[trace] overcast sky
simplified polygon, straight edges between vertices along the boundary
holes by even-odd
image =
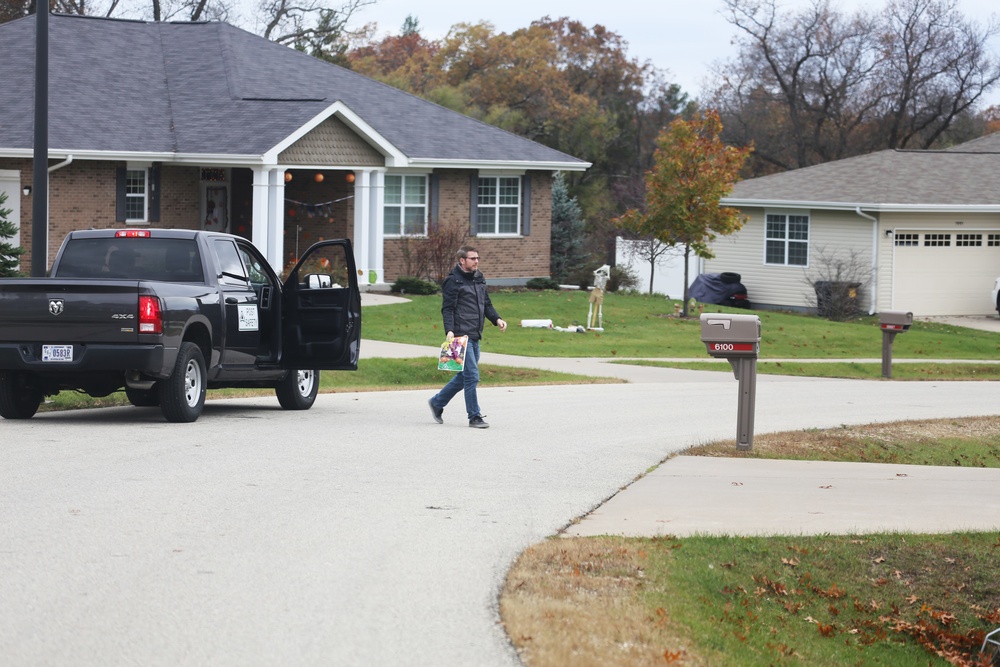
[[[378,35],[397,34],[408,14],[418,19],[422,35],[429,39],[441,39],[455,23],[489,20],[498,32],[511,32],[545,16],[553,18],[567,17],[581,22],[589,27],[599,24],[616,33],[628,42],[628,55],[641,61],[650,60],[657,68],[669,70],[671,77],[691,98],[699,96],[712,63],[732,55],[731,41],[736,32],[721,14],[722,3],[717,0],[585,0],[540,2],[529,0],[509,0],[493,3],[472,2],[468,0],[428,0],[424,2],[409,0],[376,0],[374,5],[363,8],[351,22],[358,24],[378,22]],[[959,9],[968,17],[984,23],[1000,8],[996,0],[958,0]],[[852,9],[862,4],[884,6],[882,1],[844,0],[838,3],[833,4]],[[785,7],[808,7],[808,0],[784,0]],[[994,51],[1000,55],[1000,41],[994,41]],[[999,90],[990,100],[1000,100]]]

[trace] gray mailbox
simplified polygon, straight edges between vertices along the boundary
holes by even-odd
[[[756,386],[756,361],[758,357],[761,337],[760,317],[752,315],[712,313],[700,315],[701,339],[710,355],[728,360],[739,383],[739,390],[737,424],[737,449],[748,450],[752,448]]]
[[[882,377],[891,379],[892,353],[892,344],[897,333],[904,333],[910,329],[913,319],[913,312],[903,311],[881,311],[879,315],[880,328],[882,332]]]
[[[879,315],[880,328],[885,331],[907,332],[912,324],[913,318],[912,312],[902,311],[881,311]]]
[[[738,357],[757,357],[761,332],[759,317],[750,315],[726,314],[701,314],[701,339],[706,345],[708,353],[715,357],[727,358]]]

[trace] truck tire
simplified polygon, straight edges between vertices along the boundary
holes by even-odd
[[[13,372],[2,372],[0,376],[0,416],[6,419],[29,419],[35,414],[43,399],[42,392],[37,389],[24,374]]]
[[[280,406],[287,410],[306,410],[312,407],[317,397],[320,381],[320,372],[316,370],[296,370],[291,372],[276,386],[276,393]]]
[[[136,407],[155,407],[160,405],[159,390],[159,386],[155,383],[152,388],[148,390],[136,389],[126,387],[125,392],[126,396],[131,404]]]
[[[167,421],[177,423],[188,423],[196,421],[203,411],[206,393],[206,372],[204,358],[200,348],[193,342],[183,342],[180,347],[173,371],[169,378],[159,381],[160,409]]]

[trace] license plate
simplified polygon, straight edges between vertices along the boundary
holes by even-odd
[[[73,345],[42,345],[42,362],[73,362]]]

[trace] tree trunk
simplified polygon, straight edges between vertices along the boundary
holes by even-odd
[[[649,295],[653,295],[653,284],[655,269],[655,257],[650,263],[649,289],[648,291]]]
[[[685,319],[689,316],[688,310],[689,288],[689,278],[688,273],[689,269],[689,265],[688,261],[691,247],[689,243],[685,243],[684,260],[684,274],[683,297],[682,314]]]

